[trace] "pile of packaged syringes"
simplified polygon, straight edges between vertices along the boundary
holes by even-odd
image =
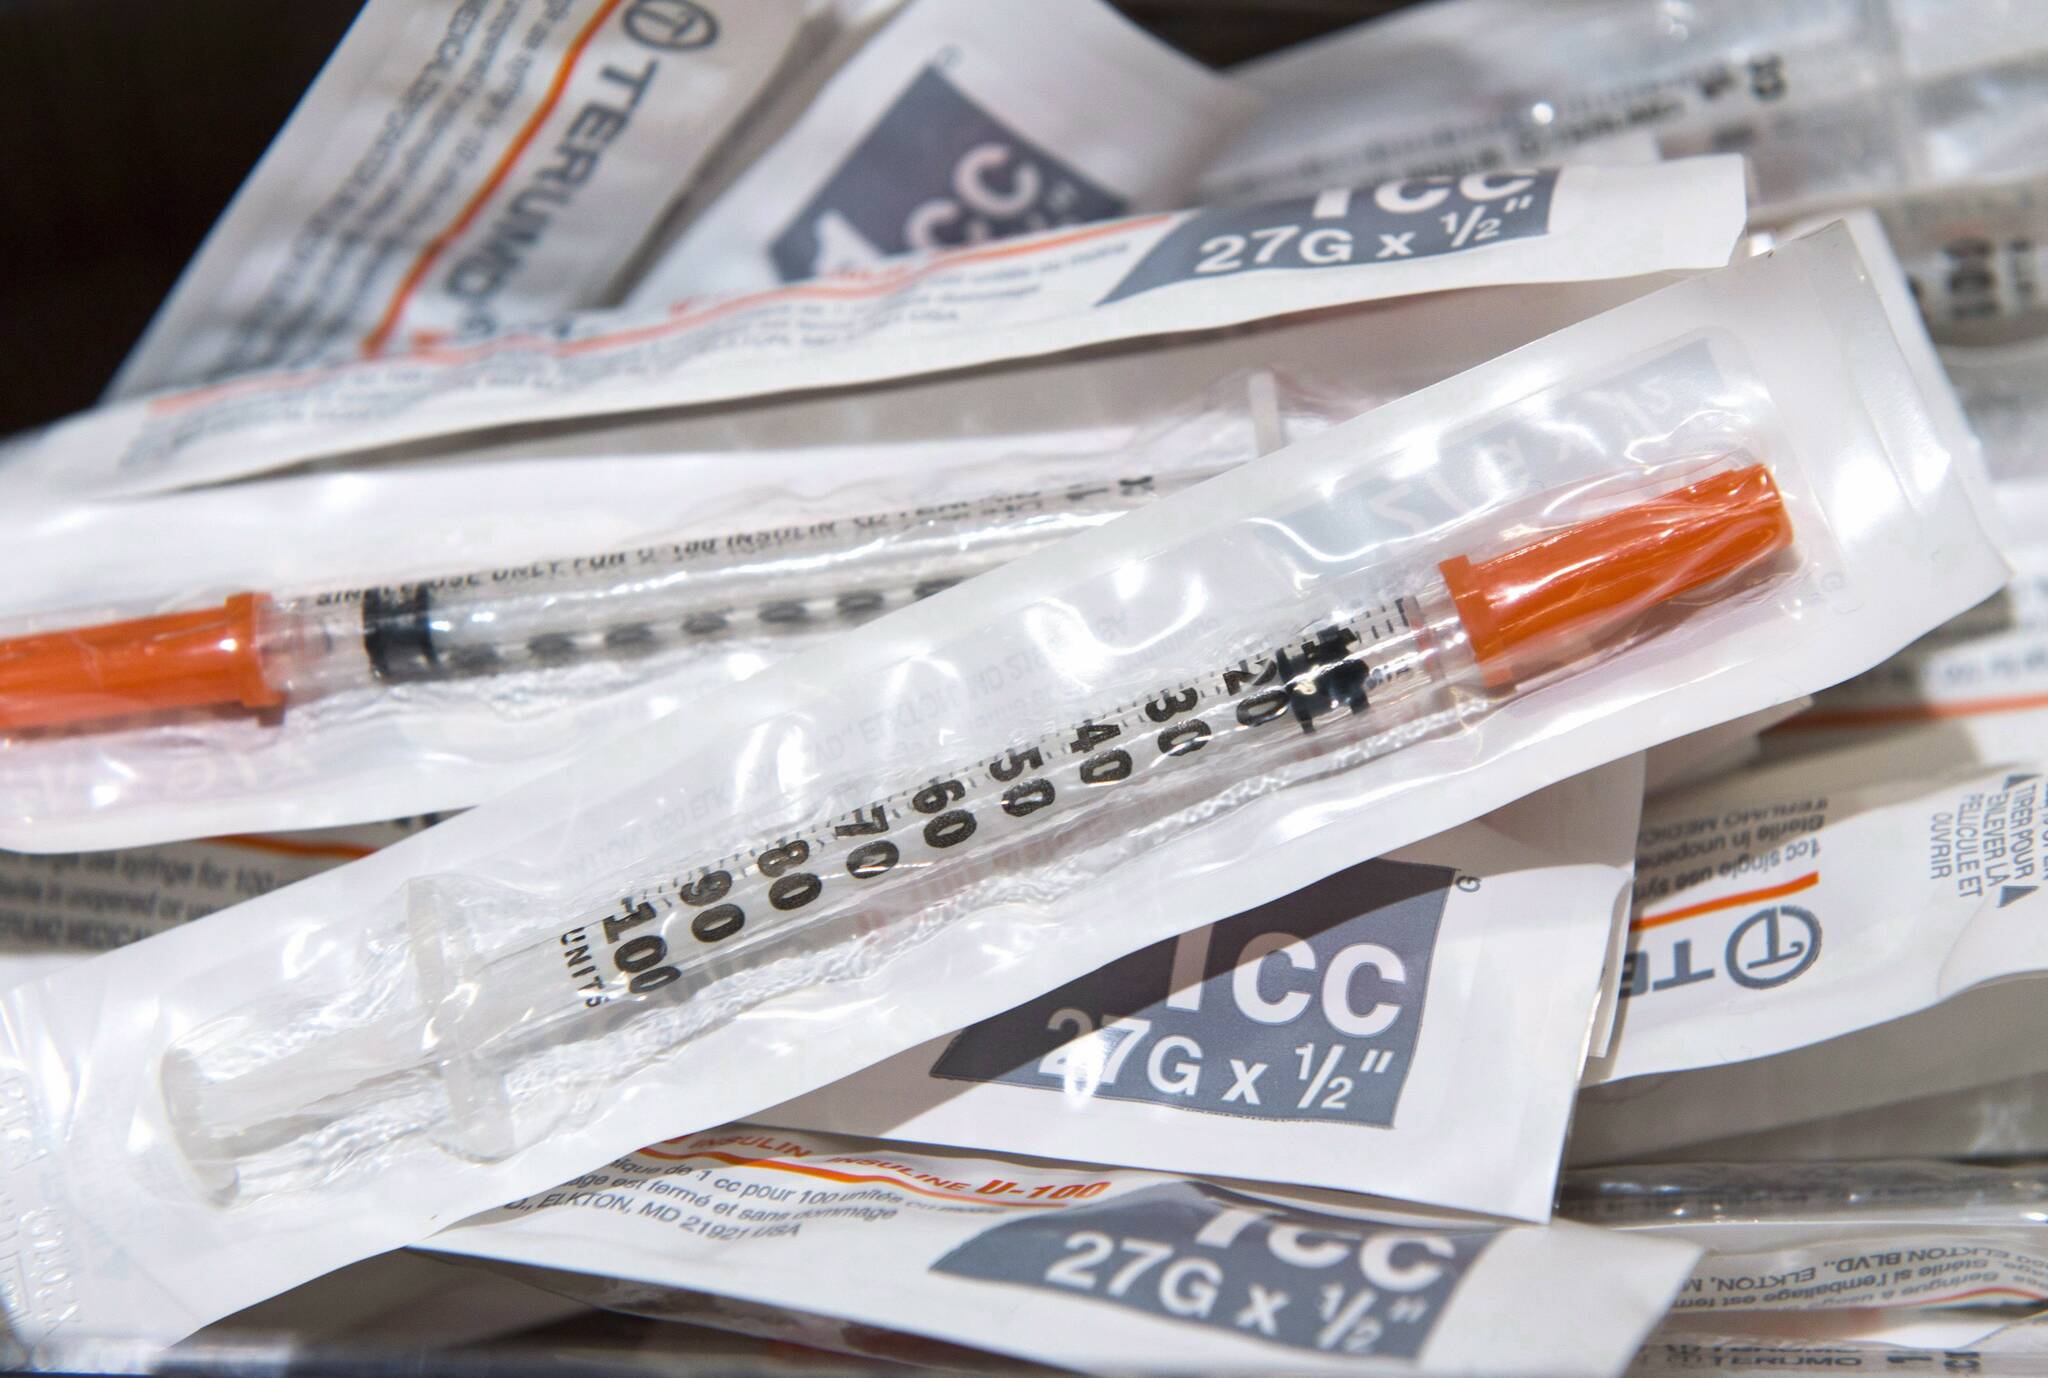
[[[293,1362],[654,1368],[1589,1375],[1763,1369],[2047,1372],[2048,1085],[2048,8],[2026,0],[1436,0],[1216,71],[1098,0],[371,0],[94,409],[7,442],[0,469],[0,1344],[14,1366],[100,1372],[287,1371]]]

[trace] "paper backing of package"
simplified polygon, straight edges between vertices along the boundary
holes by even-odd
[[[1582,1090],[1566,1149],[1567,1165],[1613,1164],[1647,1158],[1696,1157],[1705,1146],[1921,1099],[1950,1096],[2048,1070],[2042,1051],[2048,1032],[2043,983],[2023,977],[1976,986],[1920,1011],[1786,1052],[1685,1070],[1606,1081]]]
[[[971,244],[1190,204],[1195,174],[1260,101],[1254,94],[1147,35],[1101,0],[913,0],[831,78],[787,131],[701,212],[634,286],[629,304],[654,309],[701,295],[762,288],[853,269],[872,269],[894,254]]]
[[[111,396],[131,397],[178,385],[402,350],[424,340],[474,336],[606,303],[610,281],[769,79],[804,22],[804,0],[760,0],[679,7],[638,0],[564,0],[535,11],[450,0],[373,0],[205,242],[117,378]]]
[[[1631,759],[1550,788],[1440,836],[1336,874],[1276,902],[1138,952],[1017,1007],[757,1117],[767,1124],[1334,1188],[1539,1221],[1549,1218],[1556,1166],[1599,999],[1610,933],[1625,910],[1641,766]]]
[[[1232,72],[1270,100],[1202,178],[1205,200],[1227,202],[1284,195],[1327,182],[1477,170],[1532,160],[1555,161],[1629,133],[1649,132],[1667,157],[1708,150],[1743,149],[1750,165],[1757,219],[1772,222],[1859,204],[1892,190],[2041,165],[2037,88],[2048,59],[2048,37],[2027,11],[1993,0],[1840,0],[1792,6],[1749,0],[1689,12],[1683,24],[1626,0],[1593,0],[1535,8],[1508,0],[1455,0],[1398,13],[1240,65]]]
[[[2048,970],[2048,949],[2030,901],[2042,885],[2038,838],[2044,766],[2019,762],[1989,768],[1968,764],[1918,776],[1898,739],[1858,750],[1796,758],[1653,799],[1646,808],[1637,865],[1633,935],[1621,992],[1626,1008],[1614,1054],[1597,1069],[1603,1081],[1768,1056],[1918,1012],[1972,986]]]
[[[1685,1275],[1694,1248],[1566,1225],[1516,1226],[1386,1207],[1348,1195],[938,1150],[742,1125],[658,1144],[434,1236],[429,1249],[507,1261],[586,1276],[589,1299],[659,1315],[662,1288],[696,1289],[815,1311],[1087,1372],[1222,1365],[1310,1372],[1534,1374],[1619,1371]]]
[[[2007,577],[1956,472],[1958,438],[1922,403],[1855,227],[1843,227],[1646,296],[820,644],[379,854],[0,995],[1,1187],[21,1220],[10,1322],[32,1340],[64,1327],[172,1336],[312,1276],[564,1180],[664,1136],[757,1113],[1188,930],[1228,918],[1650,744],[1778,704],[1866,667],[1996,589]],[[1571,657],[1521,690],[1466,682],[1440,711],[1427,665],[1376,612],[1348,631],[1326,621],[1416,580],[1458,578],[1482,628],[1496,615],[1473,587],[1609,536],[1619,586],[1583,593],[1601,610],[1590,649],[1542,620],[1487,637],[1494,674],[1542,654]],[[1394,648],[1378,679],[1359,679],[1345,648],[1371,636]],[[1649,576],[1638,551],[1686,554],[1684,583]],[[1105,808],[1134,810],[1118,826],[1066,832]],[[1676,532],[1669,547],[1621,536],[1649,525]],[[432,1019],[443,1032],[424,1063],[417,1037]],[[440,1004],[479,996],[475,1017]]]
[[[1617,168],[1539,169],[1337,191],[1254,207],[1151,214],[894,259],[872,270],[644,312],[589,312],[541,329],[415,349],[401,355],[253,375],[117,403],[61,422],[24,446],[0,470],[10,500],[143,492],[215,481],[424,438],[538,422],[725,401],[948,371],[1140,338],[1216,329],[1329,306],[1502,282],[1573,281],[1723,264],[1744,220],[1740,160],[1724,157]]]

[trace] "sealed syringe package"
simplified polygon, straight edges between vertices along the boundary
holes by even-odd
[[[426,342],[404,353],[266,372],[117,402],[71,418],[20,444],[0,467],[0,481],[14,505],[167,490],[406,445],[547,422],[608,417],[915,377],[1236,325],[1341,305],[1508,282],[1576,282],[1723,265],[1745,214],[1740,159],[1723,156],[1628,166],[1517,169],[1338,190],[1257,206],[1139,215],[961,247],[917,252],[802,283],[631,310],[585,312],[464,342]]]
[[[1791,721],[1773,740],[1780,751],[1823,749],[1906,730],[1938,730],[1987,765],[2037,756],[2048,739],[2048,543],[2039,535],[2048,524],[2048,307],[2043,307],[2041,243],[2048,239],[2048,178],[2037,177],[1896,198],[1877,208],[1937,344],[1940,361],[1985,452],[2000,546],[2017,573],[2010,587],[1869,672],[1819,695],[1814,710]]]
[[[2048,1303],[2048,1231],[2042,1228],[2048,1185],[2039,1165],[1981,1166],[1912,1160],[1875,1160],[1851,1163],[1683,1163],[1574,1171],[1561,1184],[1557,1208],[1561,1216],[1642,1236],[1684,1240],[1705,1250],[1672,1309],[1678,1315],[1786,1310],[1964,1307],[2037,1307]]]
[[[948,1151],[739,1125],[649,1146],[552,1190],[541,1191],[438,1234],[425,1247],[452,1255],[524,1265],[521,1275],[596,1304],[658,1317],[698,1313],[700,1293],[788,1307],[1089,1373],[1206,1370],[1431,1374],[1618,1373],[1685,1277],[1698,1246],[1560,1224],[1533,1228],[1378,1203],[1358,1196]]]
[[[311,475],[69,510],[51,521],[102,550],[147,542],[151,529],[192,530],[198,539],[102,575],[105,603],[58,602],[98,593],[83,562],[56,559],[9,592],[30,607],[45,599],[73,611],[32,617],[0,645],[0,843],[25,851],[134,846],[174,837],[293,827],[466,806],[573,759],[579,743],[638,727],[702,693],[1077,531],[1085,530],[1364,408],[1261,373],[1222,380],[1161,426],[1101,452],[1020,451],[941,465],[922,454],[865,455],[857,445],[750,453],[743,468],[726,452],[625,460],[588,459]],[[532,516],[566,509],[573,515],[541,525]]]
[[[1426,384],[1651,288],[1654,277],[1537,287],[1524,279],[1687,266],[1725,256],[1740,220],[1739,193],[1727,163],[1697,165],[1630,223],[1641,251],[1592,250],[1620,220],[1557,225],[1513,254],[1483,248],[1306,274],[1314,315],[1263,320],[1286,302],[1262,297],[1260,329],[1033,364],[1004,354],[1004,367],[688,416],[652,413],[625,436],[616,425],[498,445],[458,432],[453,459],[372,464],[116,501],[14,504],[0,518],[0,845],[29,851],[129,847],[213,833],[315,828],[468,806],[569,761],[578,742],[639,726],[699,692],[1068,531],[1108,520],[1151,495]],[[1203,311],[1239,286],[1228,281],[1183,283]],[[103,550],[147,548],[154,560],[105,560]],[[1451,187],[1409,188],[1422,207]],[[1331,312],[1363,291],[1384,300]]]
[[[1971,762],[1945,734],[1898,734],[1865,746],[1767,764],[1649,801],[1637,857],[1636,912],[1621,992],[1623,1010],[1612,1056],[1596,1063],[1593,1080],[1607,1084],[1585,1098],[1572,1131],[1575,1158],[1602,1161],[2048,1070],[2039,1005],[2048,959],[2042,924],[2042,757],[1987,766]]]
[[[745,4],[671,5],[615,0],[556,0],[533,14],[453,0],[371,0],[213,231],[113,383],[116,396],[407,347],[417,337],[471,336],[608,302],[614,278],[797,45],[806,30],[833,24],[822,0],[748,0]]]
[[[294,1282],[568,1178],[650,1141],[777,1104],[1182,932],[1239,913],[1652,743],[1778,704],[1864,668],[1986,595],[2007,577],[1955,469],[1964,438],[1924,403],[1853,228],[1838,228],[1654,293],[834,638],[374,856],[0,996],[0,1096],[12,1145],[0,1184],[27,1217],[11,1320],[32,1339],[65,1325],[173,1335]]]
[[[1611,939],[1625,919],[1642,785],[1642,766],[1633,757],[1548,788],[1437,837],[1338,873],[1270,903],[1140,951],[953,1034],[755,1117],[765,1124],[1323,1187],[1540,1221],[1548,1218],[1565,1129],[1589,1047],[1604,1054],[1618,968]]]
[[[1014,235],[1191,204],[1196,173],[1260,102],[1255,94],[1151,37],[1103,0],[912,0],[819,90],[792,127],[700,212],[632,288],[631,304],[656,308],[703,294],[764,287],[861,267],[907,251],[986,242]],[[1109,107],[1120,113],[1114,122],[1098,118]]]
[[[1513,0],[1451,0],[1394,13],[1242,64],[1231,72],[1269,101],[1203,176],[1204,199],[1225,202],[1292,194],[1326,181],[1479,170],[1529,160],[1560,161],[1631,135],[1651,137],[1664,155],[1740,150],[1749,162],[1756,216],[1767,224],[1859,204],[1893,190],[2038,167],[2048,108],[2038,96],[2048,65],[2048,32],[2032,7],[1999,0],[1841,0],[1795,5],[1746,0],[1693,7],[1679,23],[1662,9],[1625,0],[1577,0],[1533,7]]]

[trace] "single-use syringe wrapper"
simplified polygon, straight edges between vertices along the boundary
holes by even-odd
[[[1155,945],[755,1118],[774,1125],[1339,1189],[1538,1221],[1549,1218],[1564,1134],[1585,1059],[1619,969],[1611,939],[1626,917],[1643,770],[1633,757],[1537,792],[1444,834],[1342,871],[1268,904]]]
[[[549,1286],[605,1306],[654,1316],[690,1312],[693,1292],[766,1303],[1089,1372],[1222,1370],[1420,1374],[1618,1373],[1685,1277],[1696,1246],[1609,1233],[1569,1223],[1533,1228],[1393,1206],[1357,1196],[927,1148],[742,1125],[652,1145],[552,1190],[541,1191],[438,1234],[425,1247],[450,1254],[523,1265]]]
[[[0,998],[5,1189],[22,1230],[11,1316],[32,1339],[65,1325],[172,1335],[296,1281],[567,1178],[677,1130],[676,1113],[719,1124],[808,1091],[1176,933],[1246,910],[1654,742],[1775,705],[1865,668],[2004,582],[1955,465],[1966,440],[1921,397],[1857,231],[1836,229],[1652,294],[832,640],[378,855]]]
[[[2044,761],[2040,752],[1994,764],[1972,761],[1950,733],[1935,729],[1765,764],[1648,802],[1638,854],[1633,929],[1621,983],[1622,1017],[1612,1056],[1597,1063],[1573,1130],[1572,1154],[1581,1161],[1605,1161],[2048,1070],[2040,992],[2048,968],[2042,850]]]
[[[743,5],[670,5],[602,0],[558,0],[527,16],[454,0],[370,0],[201,247],[114,381],[115,396],[382,351],[423,335],[462,336],[601,304],[629,259],[812,28],[826,27],[818,0],[755,0]]]
[[[1860,203],[1890,191],[2037,164],[2045,108],[2037,95],[2048,60],[2048,35],[2031,9],[1997,0],[1838,0],[1797,6],[1747,0],[1696,8],[1678,25],[1666,13],[1625,0],[1532,6],[1513,0],[1459,0],[1397,12],[1242,64],[1231,73],[1269,100],[1202,178],[1205,200],[1238,201],[1288,194],[1325,182],[1484,168],[1518,160],[1560,161],[1604,155],[1621,142],[1648,139],[1662,156],[1739,148],[1749,164],[1755,214],[1771,222]]]
[[[1565,1217],[1642,1236],[1683,1240],[1706,1250],[1672,1308],[1677,1316],[1696,1318],[1709,1312],[2039,1306],[2048,1302],[2048,1184],[2039,1165],[1975,1166],[1932,1161],[1875,1160],[1862,1162],[1679,1163],[1573,1171],[1561,1183],[1557,1210]]]
[[[1143,494],[1124,480],[1226,467],[1648,292],[1671,279],[1651,276],[1567,284],[1524,284],[1397,298],[1133,349],[824,394],[506,442],[447,461],[353,465],[135,498],[0,511],[0,679],[14,638],[216,607],[249,591],[353,605],[368,587],[411,607],[410,582],[461,581],[528,601],[555,581],[588,593],[597,558],[627,554],[619,609],[563,598],[551,625],[499,637],[549,648],[545,661],[509,656],[495,672],[359,681],[277,709],[189,706],[0,738],[0,847],[40,851],[130,847],[209,834],[326,827],[472,805],[571,761],[582,742],[637,728],[695,694],[882,610],[841,604],[794,533],[868,533],[875,514],[935,508],[932,530],[969,531],[947,507],[1035,490],[1107,516]],[[677,611],[658,583],[736,559],[777,582],[796,574],[805,617],[764,630],[754,618],[707,637],[686,617],[648,618],[639,591]],[[928,580],[904,580],[892,539],[865,541],[854,563],[899,566],[880,590],[900,603]],[[727,588],[704,611],[782,602],[788,591],[756,588],[750,602]],[[942,561],[925,573],[957,577],[976,563]],[[1020,504],[1015,525],[1058,528]],[[645,624],[649,634],[613,644],[611,630]],[[150,560],[107,560],[106,550],[150,550]]]
[[[318,459],[524,424],[610,416],[903,378],[1237,324],[1349,303],[1504,282],[1569,282],[1725,264],[1745,213],[1740,159],[1722,156],[1630,167],[1509,170],[1339,190],[1257,206],[1141,215],[981,245],[895,256],[871,268],[760,291],[671,303],[660,309],[579,313],[547,325],[375,358],[261,373],[131,399],[78,415],[23,443],[0,471],[9,502],[158,491],[248,475]]]
[[[649,457],[402,466],[281,477],[24,516],[19,551],[71,546],[149,548],[149,562],[23,557],[0,602],[41,611],[0,620],[0,846],[25,851],[85,850],[465,807],[570,761],[585,742],[631,729],[833,635],[1366,409],[1376,400],[1255,370],[1218,380],[1153,425],[891,445],[872,438],[754,450],[739,435],[730,449]],[[1321,338],[1317,356],[1356,337],[1356,325]]]
[[[2041,535],[2048,520],[2048,476],[2006,478],[1993,485],[1992,501],[2001,530],[2000,545],[2016,576],[2005,588],[1872,669],[1816,696],[1812,709],[1789,720],[1769,739],[1772,754],[1826,753],[1901,737],[1944,739],[1949,761],[1973,760],[1985,766],[2037,757],[2048,740],[2048,543]],[[2048,355],[2044,355],[2037,385],[2048,391]]]

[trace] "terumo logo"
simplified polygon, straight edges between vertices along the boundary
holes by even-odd
[[[670,51],[684,51],[711,46],[719,36],[719,24],[714,14],[692,0],[632,0],[623,17],[623,26],[631,37],[648,47]]]
[[[1821,947],[1821,928],[1818,919],[1810,911],[1791,905],[1779,905],[1760,910],[1743,920],[1732,932],[1726,944],[1725,963],[1729,977],[1741,986],[1758,990],[1783,985],[1803,974],[1817,960]]]
[[[910,251],[968,244],[1119,215],[1127,204],[995,119],[948,80],[935,64],[922,71],[769,247],[780,279],[794,281],[829,272],[866,267],[887,256]]]

